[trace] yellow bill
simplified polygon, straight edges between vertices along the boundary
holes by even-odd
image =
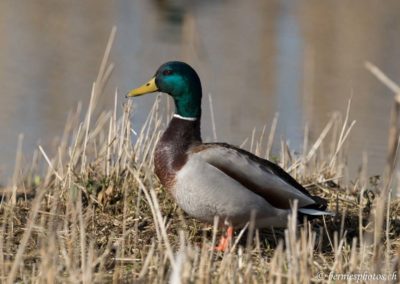
[[[149,93],[156,92],[158,89],[155,82],[155,77],[153,77],[150,81],[143,85],[137,88],[130,91],[127,95],[127,97],[141,96],[142,95]]]

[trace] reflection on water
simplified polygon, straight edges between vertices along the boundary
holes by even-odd
[[[281,125],[285,126],[284,133],[291,133],[296,135],[292,137],[297,146],[300,142],[302,133],[298,130],[303,128],[302,123],[302,116],[303,110],[298,106],[301,106],[300,97],[295,95],[299,93],[301,82],[301,70],[303,47],[302,36],[301,38],[299,23],[296,13],[298,3],[288,0],[283,1],[285,13],[277,18],[277,26],[276,37],[278,54],[276,67],[278,76],[277,81],[276,93],[278,102],[277,106],[277,110],[282,109],[280,121]]]
[[[301,149],[304,124],[308,124],[312,138],[316,138],[334,110],[338,110],[344,113],[348,100],[352,95],[351,119],[358,120],[352,134],[349,164],[354,171],[360,163],[362,151],[368,152],[371,174],[380,173],[384,160],[391,96],[363,67],[365,60],[374,62],[393,78],[400,78],[400,32],[399,1],[351,1],[319,0],[185,1],[181,0],[125,1],[58,1],[44,0],[23,2],[7,0],[0,2],[0,90],[0,130],[2,134],[2,143],[0,151],[0,174],[3,178],[11,172],[18,133],[25,133],[24,151],[28,158],[38,142],[49,148],[55,135],[60,135],[68,113],[80,100],[87,104],[92,82],[95,78],[108,35],[113,25],[118,25],[118,36],[113,52],[116,69],[107,94],[102,100],[102,107],[109,109],[113,103],[113,89],[127,90],[147,80],[162,62],[174,59],[189,61],[199,72],[206,96],[204,101],[203,134],[205,140],[213,140],[207,93],[212,94],[218,140],[239,144],[251,135],[253,126],[261,129],[265,123],[269,127],[275,113],[279,112],[279,137],[285,137],[294,149]],[[134,128],[140,128],[156,96],[146,96],[135,101],[137,112],[134,118]]]

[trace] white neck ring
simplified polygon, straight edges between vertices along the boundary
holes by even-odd
[[[195,117],[184,117],[178,114],[174,114],[173,117],[178,118],[184,120],[191,121],[195,121],[199,118]]]

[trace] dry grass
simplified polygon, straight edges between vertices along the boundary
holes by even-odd
[[[101,94],[112,69],[107,63],[112,41],[111,39],[97,80],[93,87],[89,108],[81,122],[81,107],[69,115],[63,135],[51,156],[41,146],[34,155],[32,166],[22,166],[21,154],[17,154],[17,165],[12,185],[4,189],[0,209],[0,278],[2,282],[69,282],[73,283],[120,282],[261,283],[273,282],[282,283],[336,282],[352,282],[348,278],[353,277],[353,282],[374,282],[367,279],[387,277],[387,282],[397,283],[399,274],[400,230],[400,201],[389,197],[397,190],[393,186],[395,158],[398,140],[397,131],[390,139],[391,151],[388,156],[388,167],[383,177],[366,178],[366,162],[354,184],[342,185],[346,156],[346,139],[354,123],[349,121],[349,110],[344,118],[334,114],[319,138],[311,146],[306,139],[303,154],[294,156],[283,141],[279,163],[313,192],[328,199],[330,208],[337,213],[336,217],[299,225],[295,216],[289,220],[287,230],[254,230],[251,223],[246,230],[237,232],[230,251],[221,254],[210,250],[215,244],[217,232],[215,227],[200,223],[186,216],[163,190],[153,172],[152,155],[154,147],[167,120],[161,116],[157,101],[140,133],[135,137],[131,128],[132,105],[130,101],[125,103],[123,114],[118,118],[116,110],[97,114],[96,101]],[[251,137],[251,148],[259,155],[270,156],[276,120],[268,138],[263,134],[268,131],[263,129],[259,138]],[[119,103],[115,93],[115,105]],[[137,141],[132,144],[132,136]]]

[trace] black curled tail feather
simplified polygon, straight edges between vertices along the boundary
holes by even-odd
[[[327,208],[328,203],[326,199],[316,196],[310,196],[315,202],[316,203],[306,206],[301,207],[303,208],[314,209],[316,210],[325,211]]]

